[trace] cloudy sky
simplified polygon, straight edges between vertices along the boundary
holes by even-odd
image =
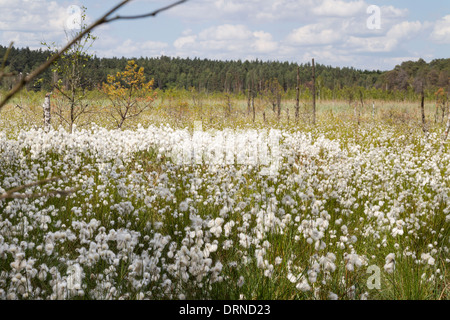
[[[101,27],[94,32],[98,38],[90,51],[102,57],[155,57],[160,55],[227,60],[265,60],[305,63],[315,58],[318,63],[335,66],[347,66],[362,69],[387,70],[404,61],[422,58],[428,61],[439,58],[450,58],[450,1],[446,0],[298,0],[191,0],[176,8],[146,20],[118,21]],[[40,48],[42,41],[64,44],[66,31],[76,26],[77,7],[86,6],[87,22],[92,22],[120,1],[100,0],[0,0],[0,44],[6,46],[13,40],[16,47]],[[125,15],[145,13],[169,4],[170,0],[134,0],[118,13]]]

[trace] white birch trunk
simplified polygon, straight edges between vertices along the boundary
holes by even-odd
[[[47,130],[49,130],[51,126],[51,116],[50,101],[50,97],[51,93],[47,93],[45,97],[44,103],[43,106],[44,124],[44,128]]]

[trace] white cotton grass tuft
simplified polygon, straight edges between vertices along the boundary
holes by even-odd
[[[244,285],[245,281],[243,276],[240,276],[240,277],[238,281],[237,286],[240,288]]]
[[[304,281],[298,283],[296,286],[297,289],[303,292],[307,292],[311,290],[311,288],[309,284],[306,280],[302,280]]]
[[[391,253],[386,256],[385,261],[384,270],[388,273],[390,274],[394,272],[395,268],[395,254],[393,253]]]
[[[450,209],[440,204],[448,203],[449,179],[443,169],[450,165],[450,155],[436,153],[433,134],[427,139],[413,134],[402,139],[392,128],[361,128],[360,141],[343,139],[340,130],[333,127],[333,139],[327,138],[329,127],[316,128],[313,132],[280,130],[280,145],[266,143],[264,129],[222,130],[201,133],[201,141],[193,141],[189,131],[163,125],[116,131],[102,128],[78,129],[72,134],[59,130],[22,130],[13,140],[0,133],[0,192],[46,177],[64,173],[68,178],[48,185],[36,186],[24,192],[39,192],[80,187],[72,196],[56,198],[20,199],[0,201],[0,263],[7,261],[0,273],[0,283],[11,284],[0,289],[0,299],[69,299],[75,297],[101,299],[183,299],[191,297],[209,298],[233,290],[236,297],[251,299],[262,283],[261,278],[285,279],[283,286],[304,297],[319,299],[368,299],[368,292],[361,293],[359,281],[346,282],[343,273],[350,279],[358,279],[365,266],[385,258],[384,271],[389,274],[395,271],[396,258],[409,261],[420,270],[421,280],[432,287],[445,278],[442,270],[431,273],[440,260],[449,263],[447,245],[442,242],[445,237],[445,225],[433,230],[436,213],[448,220]],[[253,163],[258,151],[276,152],[280,157],[278,164],[264,170]],[[79,265],[81,278],[95,285],[72,285],[68,268]],[[425,232],[430,241],[423,251],[404,246],[413,238],[421,238]],[[200,159],[210,161],[201,165],[186,162]],[[380,294],[374,289],[369,297],[376,299]],[[275,286],[269,294],[277,294],[281,288]],[[198,157],[197,150],[206,153]]]
[[[435,259],[428,253],[422,253],[421,256],[422,261],[423,261],[429,265],[434,265],[435,263]]]
[[[338,300],[338,295],[332,292],[329,292],[328,297],[329,300]]]

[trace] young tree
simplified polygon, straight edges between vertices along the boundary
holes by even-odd
[[[139,116],[143,111],[149,108],[156,97],[156,92],[153,91],[154,79],[147,82],[144,73],[144,67],[139,68],[135,61],[132,60],[127,62],[127,66],[123,72],[119,72],[115,75],[109,75],[107,79],[107,83],[103,83],[102,90],[108,97],[112,104],[111,109],[109,113],[119,129],[123,127],[124,122],[128,119]]]
[[[52,70],[59,78],[53,85],[57,91],[54,97],[57,106],[55,112],[62,122],[67,124],[69,128],[69,132],[73,132],[73,127],[83,114],[91,112],[90,105],[88,101],[86,88],[89,84],[89,77],[87,73],[86,62],[93,57],[87,53],[96,39],[89,31],[85,36],[81,38],[63,55],[58,61],[53,64]],[[83,7],[80,19],[79,30],[75,29],[65,31],[67,40],[73,38],[87,30],[85,8]],[[42,42],[50,51],[59,52],[55,43],[49,44]]]
[[[277,112],[277,116],[279,120],[281,113],[281,102],[283,89],[278,80],[278,79],[274,78],[266,81],[265,85],[266,89],[265,90],[264,95],[266,99],[272,106],[273,112]]]
[[[347,86],[343,88],[343,92],[344,96],[345,97],[349,104],[349,108],[351,108],[353,101],[354,103],[355,97],[355,87],[353,87]]]
[[[446,110],[448,98],[448,96],[444,89],[445,88],[439,88],[437,92],[435,93],[436,97],[436,123],[437,121],[439,107],[440,109],[442,114],[441,117],[441,123],[445,122],[444,121]]]
[[[428,130],[426,126],[425,109],[425,95],[423,86],[422,85],[421,92],[421,106],[422,124],[422,129],[425,134],[429,133],[428,132]]]

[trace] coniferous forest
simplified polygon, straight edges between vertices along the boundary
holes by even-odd
[[[262,92],[276,79],[285,92],[293,96],[297,85],[297,67],[299,67],[300,85],[307,95],[312,86],[311,63],[302,64],[274,61],[222,61],[194,58],[174,58],[162,56],[157,58],[134,58],[139,66],[144,67],[146,76],[155,80],[155,88],[162,90],[175,88],[188,90],[194,88],[205,93],[220,92],[243,94],[252,86],[257,92]],[[371,70],[358,70],[352,67],[335,67],[323,65],[318,61],[316,65],[316,82],[318,99],[345,99],[349,88],[357,88],[364,91],[366,97],[376,99],[416,100],[423,84],[427,99],[432,99],[436,91],[440,88],[448,89],[450,85],[450,59],[442,59],[434,60],[429,63],[421,59],[415,62],[407,61],[389,71]],[[17,78],[30,72],[49,57],[52,52],[45,50],[34,50],[13,47],[6,62],[6,71],[16,73],[16,78],[5,78],[0,84],[2,89],[9,90]],[[124,69],[129,58],[101,58],[95,56],[87,58],[83,86],[90,91],[96,88],[106,81],[108,74],[114,74]],[[26,89],[35,91],[50,91],[53,83],[59,78],[49,69],[40,78]],[[5,55],[7,47],[0,45],[0,57]]]

